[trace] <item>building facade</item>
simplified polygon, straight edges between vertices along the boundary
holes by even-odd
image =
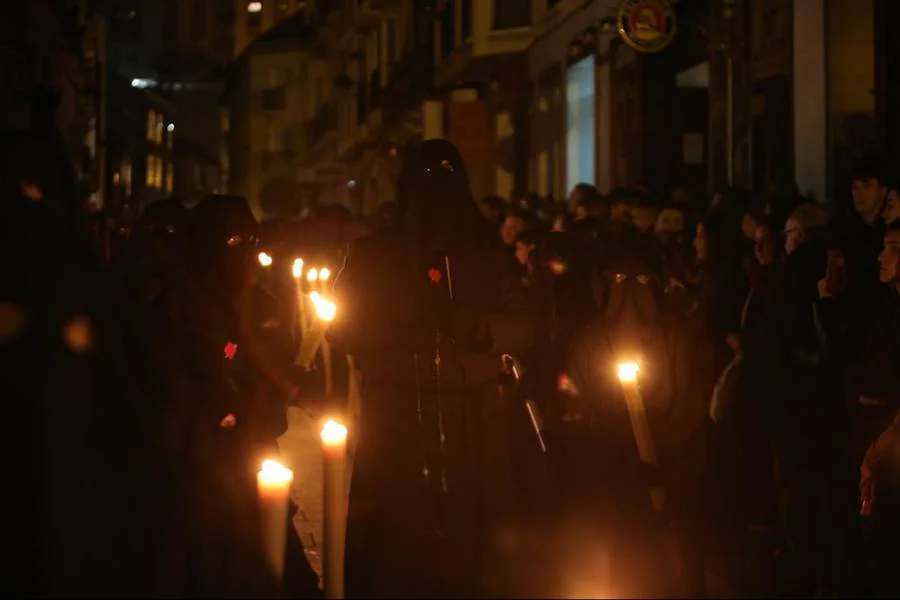
[[[885,42],[887,27],[899,6],[889,1],[873,0],[853,4],[834,0],[721,0],[656,2],[671,8],[678,30],[668,47],[653,54],[633,50],[618,34],[620,2],[563,0],[544,3],[544,14],[536,16],[533,46],[529,50],[529,77],[532,87],[529,185],[535,192],[561,196],[580,180],[597,184],[603,192],[620,185],[645,184],[663,194],[676,187],[687,187],[702,195],[715,185],[731,184],[759,191],[795,182],[803,193],[820,200],[832,199],[844,189],[850,162],[863,154],[884,153],[894,168],[898,167],[898,95],[896,46]]]

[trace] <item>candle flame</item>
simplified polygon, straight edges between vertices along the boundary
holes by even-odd
[[[311,268],[307,273],[307,280],[310,282],[314,282],[318,280],[319,276],[318,270],[315,268]]]
[[[315,310],[317,318],[326,322],[330,322],[335,318],[336,312],[336,304],[322,297],[320,293],[316,291],[312,291],[309,295]]]
[[[267,267],[271,266],[273,262],[273,258],[267,253],[261,250],[257,256],[259,264],[263,267]]]
[[[618,365],[617,376],[621,383],[632,383],[637,381],[638,374],[640,369],[638,363],[634,362],[623,362]]]
[[[293,479],[293,472],[275,460],[268,459],[263,461],[260,469],[258,478],[260,482],[273,485],[285,485],[291,483]]]
[[[318,277],[320,281],[328,281],[330,277],[331,273],[329,269],[324,267],[319,270]]]
[[[324,445],[329,446],[335,446],[345,444],[348,433],[348,430],[346,426],[334,420],[328,420],[324,425],[321,431],[321,438]]]
[[[299,279],[302,275],[303,271],[304,262],[302,258],[295,258],[292,265],[292,274],[295,279]]]

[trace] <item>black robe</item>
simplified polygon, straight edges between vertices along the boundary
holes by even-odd
[[[353,429],[355,452],[347,540],[347,595],[353,597],[470,597],[480,592],[482,565],[492,559],[488,543],[511,511],[513,499],[509,458],[507,408],[496,391],[503,353],[521,353],[531,342],[533,323],[519,279],[508,267],[498,241],[477,214],[456,150],[446,153],[455,171],[441,166],[446,143],[430,141],[404,167],[422,174],[436,168],[446,187],[425,187],[428,179],[415,185],[401,177],[399,198],[407,201],[455,203],[463,227],[446,253],[430,253],[416,241],[430,233],[422,207],[407,207],[402,225],[354,241],[336,285],[337,316],[327,332],[335,350],[351,354],[362,374],[362,408]]]

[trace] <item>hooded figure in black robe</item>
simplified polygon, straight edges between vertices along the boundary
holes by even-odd
[[[335,350],[352,355],[362,374],[362,403],[359,420],[351,429],[356,449],[351,487],[347,543],[347,597],[471,597],[496,584],[480,576],[496,564],[496,541],[514,504],[509,459],[507,406],[502,403],[497,388],[502,353],[520,354],[531,342],[533,323],[518,276],[510,267],[493,227],[481,217],[469,186],[464,165],[455,146],[443,140],[427,140],[412,150],[405,161],[397,185],[398,224],[354,241],[336,284],[337,315],[327,334]]]
[[[700,328],[677,310],[680,303],[662,280],[661,258],[653,240],[635,231],[622,231],[608,242],[592,277],[592,286],[599,317],[577,336],[568,355],[566,371],[560,382],[562,400],[557,459],[563,521],[574,524],[580,538],[569,546],[582,558],[596,555],[597,543],[612,556],[603,581],[594,582],[593,593],[646,597],[673,592],[675,569],[680,560],[686,560],[690,579],[679,584],[691,586],[687,594],[698,593],[703,577],[700,540],[680,535],[680,549],[664,549],[660,515],[651,508],[649,489],[663,484],[668,490],[664,515],[675,522],[682,534],[696,526],[697,516],[686,510],[699,504],[704,458],[703,430],[706,400],[713,374],[710,354],[700,343]],[[657,468],[641,461],[622,386],[617,376],[618,366],[625,361],[639,364],[638,384],[659,459]],[[584,576],[584,572],[563,575],[562,580],[570,583]],[[589,562],[579,566],[588,571],[595,567]],[[585,593],[585,590],[560,590],[564,593]]]
[[[198,487],[197,493],[206,507],[211,531],[233,529],[222,540],[211,539],[210,544],[218,550],[205,555],[204,575],[228,579],[231,562],[244,553],[261,551],[258,508],[256,494],[256,473],[263,459],[278,456],[277,437],[286,432],[286,399],[295,392],[289,373],[280,367],[290,359],[273,352],[265,337],[265,327],[277,310],[253,280],[253,270],[258,268],[256,254],[257,224],[245,199],[232,196],[208,196],[196,207],[190,255],[198,286],[177,322],[181,347],[187,349],[188,369],[198,390],[199,420],[193,427],[215,432],[209,445],[201,451],[208,470],[223,478],[230,487],[227,497],[217,499]],[[285,561],[284,592],[297,597],[319,596],[317,577],[306,560],[300,541],[289,519],[287,553]],[[291,506],[291,517],[297,507]]]

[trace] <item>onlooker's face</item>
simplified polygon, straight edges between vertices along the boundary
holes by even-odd
[[[878,179],[870,178],[855,178],[852,183],[852,194],[854,206],[857,212],[863,216],[875,214],[880,209],[885,197],[887,190],[883,187]]]
[[[515,241],[515,254],[518,261],[523,266],[528,264],[531,253],[535,248],[534,244],[519,241]]]
[[[552,226],[551,231],[556,232],[565,232],[566,228],[566,219],[564,215],[558,215],[554,218]]]
[[[744,213],[741,222],[741,229],[744,236],[750,240],[755,240],[758,232],[759,225],[754,217],[748,213]]]
[[[574,219],[578,221],[585,219],[589,216],[587,208],[584,204],[575,204],[574,215]]]
[[[775,242],[774,237],[770,228],[763,226],[758,226],[754,235],[755,245],[755,255],[760,265],[766,266],[772,264],[775,259]]]
[[[657,233],[678,233],[684,230],[685,225],[683,211],[669,208],[661,211],[656,220],[655,229]]]
[[[884,283],[894,283],[900,281],[900,232],[893,231],[889,231],[884,238],[884,247],[879,257],[880,267],[880,281]]]
[[[784,248],[786,255],[790,255],[803,243],[804,237],[804,233],[802,228],[795,218],[789,218],[785,224],[784,235],[785,240],[784,244]]]
[[[889,224],[900,219],[900,190],[895,188],[890,190],[887,195],[886,202],[882,215],[884,222]]]
[[[631,205],[625,202],[614,203],[610,208],[610,219],[616,223],[628,223],[632,222],[632,209]]]
[[[698,224],[696,230],[696,235],[693,243],[698,261],[705,261],[708,257],[708,246],[704,227],[702,224]]]
[[[647,207],[640,207],[632,209],[632,218],[635,225],[639,230],[646,233],[652,231],[660,211],[657,207],[651,206]]]
[[[521,217],[513,216],[508,216],[504,221],[501,227],[501,236],[504,242],[508,246],[513,246],[519,233],[523,232],[525,228],[525,222]]]

